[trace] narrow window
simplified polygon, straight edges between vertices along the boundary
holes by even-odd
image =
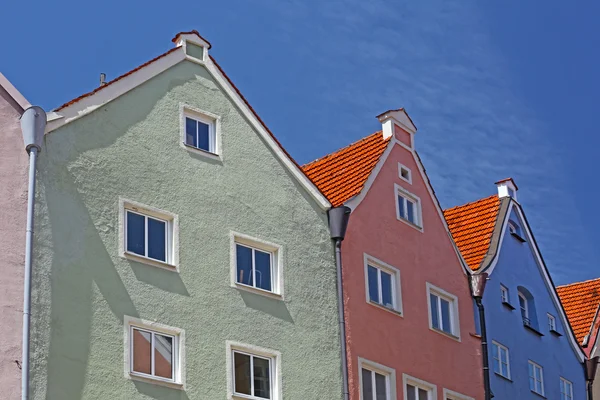
[[[502,303],[509,303],[509,293],[508,288],[500,284],[501,298]]]
[[[493,367],[495,373],[504,377],[510,380],[510,368],[509,353],[508,348],[496,342],[493,342],[492,351],[494,363]]]
[[[185,116],[185,144],[192,147],[212,153],[216,153],[215,146],[215,135],[214,122],[205,119],[197,118],[193,118],[189,116]]]
[[[362,400],[390,400],[388,376],[365,368],[363,367],[361,372],[362,374]]]
[[[531,325],[530,319],[529,318],[529,314],[528,301],[524,294],[520,293],[518,294],[519,300],[519,304],[523,321],[525,325]]]
[[[178,336],[155,331],[141,327],[135,326],[130,326],[130,337],[129,341],[130,345],[130,374],[143,376],[164,381],[176,382],[176,367],[178,364],[177,354]]]
[[[239,351],[233,351],[233,361],[234,369],[233,373],[234,389],[235,394],[250,396],[250,398],[273,399],[272,394],[272,389],[273,359],[259,356],[252,354]]]
[[[429,308],[430,327],[435,330],[441,332],[451,335],[457,338],[460,336],[460,330],[458,324],[458,299],[453,295],[439,288],[435,287],[429,283],[427,283],[427,289]]]
[[[556,320],[554,316],[550,314],[547,314],[548,320],[548,326],[550,331],[554,331],[555,332],[557,331],[556,326]]]
[[[543,396],[544,395],[543,372],[542,367],[535,363],[531,361],[528,362],[529,368],[529,375],[530,389],[534,392]]]
[[[571,382],[561,377],[560,380],[561,400],[573,400],[573,387]]]

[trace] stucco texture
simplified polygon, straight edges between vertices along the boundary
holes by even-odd
[[[204,68],[185,60],[132,91],[88,115],[47,135],[39,166],[40,180],[37,214],[33,346],[33,399],[223,399],[227,397],[226,340],[236,341],[279,351],[282,355],[283,395],[284,399],[341,399],[339,328],[337,322],[336,279],[332,243],[328,234],[326,213],[315,205]],[[123,319],[127,316],[150,320],[186,330],[186,391],[126,379],[124,372]],[[119,258],[118,228],[119,196],[179,215],[179,273]],[[282,245],[285,302],[230,287],[230,230]],[[222,161],[210,160],[180,147],[179,108],[180,102],[221,116]]]
[[[22,356],[21,338],[22,328],[24,255],[25,243],[27,187],[28,156],[24,148],[19,122],[20,114],[14,102],[9,102],[6,94],[0,87],[0,252],[1,256],[0,261],[0,387],[2,399],[11,400],[20,398],[20,379],[21,375],[20,364]]]
[[[412,154],[400,145],[394,144],[392,150],[365,197],[351,215],[347,235],[343,245],[343,271],[347,328],[351,400],[359,400],[359,357],[394,369],[396,374],[396,391],[399,398],[403,398],[403,374],[428,382],[436,386],[438,399],[443,399],[444,388],[478,399],[483,398],[483,384],[480,340],[470,335],[475,332],[473,312],[467,277],[461,265]],[[400,270],[403,310],[402,316],[367,302],[364,253]],[[429,329],[427,282],[428,282],[458,297],[460,325],[460,341]],[[422,232],[397,219],[395,183],[421,198],[424,225]],[[412,169],[412,185],[399,178],[398,162]]]

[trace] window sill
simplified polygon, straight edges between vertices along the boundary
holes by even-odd
[[[272,292],[262,289],[238,283],[235,283],[231,286],[236,289],[260,295],[271,298],[277,300],[283,301],[283,295]]]
[[[431,330],[442,335],[454,340],[458,342],[461,342],[460,337],[450,333],[437,329],[433,327],[430,327],[430,331]]]
[[[523,324],[524,327],[539,336],[542,337],[545,335],[533,327],[529,325]]]
[[[513,383],[513,380],[503,375],[499,374],[499,373],[494,371],[494,374],[499,377],[502,378],[502,379],[507,381]]]
[[[140,375],[130,372],[128,375],[129,379],[142,382],[168,387],[174,389],[180,390],[184,390],[184,384],[176,382],[168,381],[159,379],[155,379],[150,377]]]
[[[233,394],[229,396],[228,399],[233,400],[267,400],[267,399],[259,397],[249,395],[237,394]]]
[[[387,311],[391,313],[400,317],[404,317],[403,316],[402,312],[395,309],[384,306],[376,302],[369,300],[368,303],[369,304],[380,309]]]
[[[126,251],[122,254],[122,258],[157,267],[172,271],[178,272],[178,267],[175,265],[157,260],[151,259],[147,257]]]
[[[221,161],[221,157],[219,154],[215,153],[195,147],[187,144],[183,142],[181,142],[181,146],[188,151],[214,160]]]
[[[406,219],[397,216],[397,219],[402,222],[421,232],[423,232],[423,228],[420,226]]]
[[[509,233],[515,238],[521,242],[526,242],[526,240],[522,237],[516,233],[511,233],[513,232]]]
[[[510,304],[511,303],[505,302],[503,300],[502,304],[506,307],[511,310],[515,310],[516,308]]]
[[[553,335],[558,337],[563,336],[561,333],[555,330],[551,329],[550,331],[551,335],[552,333]]]

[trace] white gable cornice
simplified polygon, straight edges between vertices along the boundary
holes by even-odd
[[[0,74],[0,85],[17,104],[17,105],[23,109],[18,111],[21,113],[32,105],[26,99],[12,84],[1,72]]]

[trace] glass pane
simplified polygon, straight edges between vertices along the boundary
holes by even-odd
[[[173,337],[165,336],[159,334],[155,334],[154,340],[155,352],[154,356],[155,360],[155,371],[154,375],[170,379],[173,379],[172,371],[173,373]]]
[[[234,391],[237,393],[251,395],[250,366],[250,356],[248,355],[238,353],[234,353],[234,372],[235,384]]]
[[[198,145],[196,131],[197,124],[196,121],[190,118],[186,118],[186,144],[191,146],[198,147]]]
[[[151,374],[151,333],[133,328],[132,342],[133,340],[133,362],[132,369],[133,371],[147,374]]]
[[[530,390],[535,390],[535,382],[534,375],[533,366],[530,362],[528,365],[529,369],[529,374]]]
[[[270,374],[269,361],[270,360],[256,357],[253,357],[254,377],[254,395],[258,397],[269,399],[270,397]]]
[[[500,373],[501,368],[499,356],[498,354],[499,350],[498,346],[495,344],[493,344],[493,368],[494,372],[499,373]]]
[[[253,286],[252,267],[252,249],[238,244],[237,243],[236,248],[237,271],[236,278],[238,283],[249,285]]]
[[[376,396],[376,400],[387,400],[387,390],[386,377],[380,374],[375,373]]]
[[[414,211],[415,206],[413,202],[409,201],[407,201],[407,219],[411,222],[416,224],[415,212]]]
[[[378,276],[377,269],[371,266],[368,266],[368,276],[369,298],[370,300],[375,302],[380,303],[378,285]]]
[[[158,220],[148,217],[148,257],[158,260],[166,262],[166,230],[167,222]]]
[[[418,400],[428,400],[428,392],[426,390],[422,389],[419,388],[418,391],[419,391],[419,395]]]
[[[416,392],[417,388],[411,385],[407,385],[407,400],[417,400],[416,396]]]
[[[437,329],[440,329],[440,324],[438,310],[438,297],[433,294],[430,294],[430,304],[431,310],[432,326]]]
[[[263,251],[255,250],[255,277],[256,281],[255,286],[262,289],[270,291],[272,290],[271,279],[272,281],[271,272],[271,254]]]
[[[450,304],[447,300],[441,299],[440,300],[442,316],[442,327],[443,331],[450,333],[452,333],[451,321],[450,314]]]
[[[363,384],[362,391],[363,399],[368,400],[374,399],[373,398],[372,376],[372,372],[363,368],[362,371],[362,386]]]
[[[381,271],[382,299],[382,304],[387,307],[393,308],[392,282],[392,276],[385,272]]]
[[[405,199],[401,196],[399,194],[398,199],[398,201],[399,213],[402,218],[406,218],[405,205]]]
[[[198,148],[208,151],[211,151],[209,143],[209,125],[199,122],[197,123],[198,127]]]
[[[510,376],[509,375],[508,370],[508,364],[504,363],[501,364],[502,369],[501,374],[506,377]]]
[[[127,222],[126,220],[127,228],[127,251],[137,254],[145,256],[145,217],[141,215],[127,211]]]

